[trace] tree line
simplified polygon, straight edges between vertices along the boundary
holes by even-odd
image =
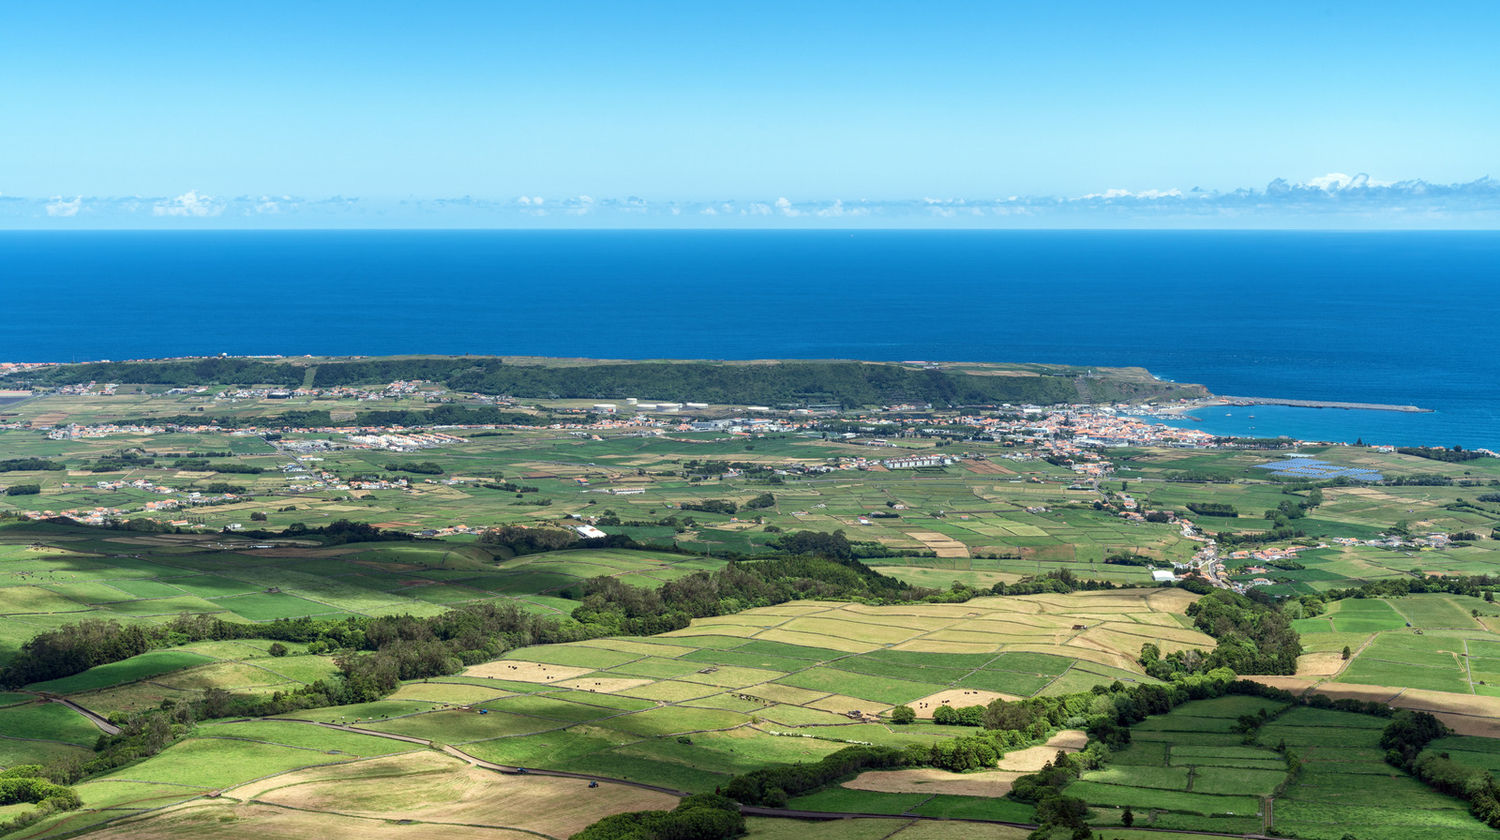
[[[545,425],[553,422],[551,416],[506,410],[493,406],[469,406],[442,404],[429,409],[357,411],[353,419],[334,421],[328,409],[295,409],[262,416],[232,417],[191,414],[123,419],[117,422],[123,424],[169,426],[197,426],[212,425],[228,429],[247,427],[297,429],[332,427],[449,426],[482,425]]]
[[[1438,447],[1397,447],[1397,453],[1438,461],[1454,463],[1461,463],[1488,457],[1487,453],[1471,450],[1466,450],[1456,445],[1450,448]]]
[[[39,765],[17,765],[0,772],[0,806],[19,804],[30,804],[35,807],[20,812],[7,819],[0,819],[0,833],[7,833],[34,824],[55,813],[75,809],[82,805],[81,797],[72,788],[61,785],[45,777],[43,767]]]
[[[1232,504],[1224,503],[1200,502],[1190,502],[1185,505],[1192,512],[1207,516],[1234,518],[1239,516],[1238,512]]]
[[[40,458],[14,458],[0,460],[0,473],[7,472],[34,471],[59,471],[65,468],[64,463]]]

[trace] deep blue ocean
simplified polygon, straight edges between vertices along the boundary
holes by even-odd
[[[1199,412],[1200,427],[1217,432],[1373,442],[1500,447],[1500,233],[800,231],[316,232],[0,232],[0,361],[60,361],[212,354],[347,354],[458,353],[643,358],[825,358],[1008,361],[1144,366],[1163,378],[1201,383],[1222,394],[1419,405],[1435,414],[1260,407]]]

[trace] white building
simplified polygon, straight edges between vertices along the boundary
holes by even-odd
[[[889,469],[910,469],[928,467],[937,467],[946,466],[952,464],[952,459],[944,456],[936,455],[915,455],[883,460],[882,465]]]

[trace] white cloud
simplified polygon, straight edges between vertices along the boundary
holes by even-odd
[[[1358,173],[1352,176],[1342,173],[1334,172],[1310,179],[1303,186],[1324,190],[1329,192],[1342,190],[1385,187],[1391,186],[1393,182],[1373,180],[1367,173]]]
[[[80,209],[82,204],[81,196],[76,197],[70,201],[65,200],[58,196],[54,196],[50,202],[45,206],[45,212],[50,217],[71,217],[76,216]]]
[[[1328,173],[1328,174],[1311,179],[1305,183],[1305,186],[1326,190],[1335,190],[1342,189],[1353,180],[1351,176],[1341,173]]]
[[[152,215],[157,216],[194,217],[199,218],[217,216],[223,212],[225,206],[211,196],[201,195],[194,190],[189,191],[172,199],[157,202],[152,209]]]
[[[10,195],[0,196],[0,227],[36,225],[74,226],[83,219],[101,226],[132,226],[156,216],[159,222],[194,220],[228,226],[240,224],[310,227],[334,225],[357,226],[376,220],[400,219],[419,227],[457,223],[503,227],[514,224],[608,224],[611,218],[696,218],[701,226],[733,225],[735,219],[782,226],[857,225],[857,219],[930,219],[931,223],[992,224],[1003,218],[1056,219],[1072,223],[1160,220],[1169,227],[1184,219],[1196,224],[1252,224],[1265,219],[1285,226],[1300,218],[1347,219],[1354,226],[1390,226],[1408,219],[1432,226],[1440,221],[1462,227],[1500,225],[1500,180],[1485,178],[1459,183],[1435,183],[1418,180],[1384,182],[1356,173],[1332,172],[1305,180],[1277,179],[1261,187],[1228,190],[1115,188],[1071,196],[1040,194],[973,198],[928,196],[903,199],[819,199],[796,202],[785,196],[765,200],[657,201],[635,196],[597,198],[587,195],[548,199],[538,195],[518,195],[506,200],[466,196],[394,200],[249,194],[219,198],[192,190],[173,198],[130,196],[26,197]]]
[[[1158,190],[1154,189],[1137,192],[1125,189],[1112,188],[1100,193],[1093,193],[1082,196],[1082,200],[1102,199],[1106,201],[1116,199],[1142,199],[1175,198],[1183,196],[1181,191],[1175,188],[1168,190]]]
[[[286,210],[295,209],[295,204],[286,204],[293,200],[288,196],[272,197],[263,195],[256,199],[249,200],[251,212],[260,215],[272,215],[279,214]]]

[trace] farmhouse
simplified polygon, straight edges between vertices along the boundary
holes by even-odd
[[[596,539],[608,536],[605,532],[594,526],[586,524],[579,525],[573,529],[582,537],[586,539]]]

